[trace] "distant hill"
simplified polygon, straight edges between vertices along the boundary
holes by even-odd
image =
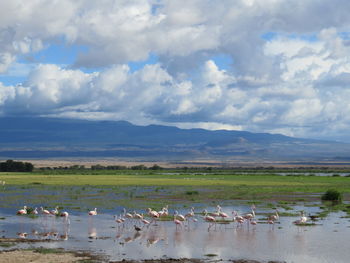
[[[65,157],[122,157],[161,160],[180,160],[194,158],[206,158],[220,160],[226,160],[234,157],[251,158],[266,158],[272,160],[311,158],[331,158],[350,159],[350,144],[325,141],[294,138],[278,134],[254,133],[243,131],[228,131],[224,130],[212,131],[201,129],[181,129],[173,127],[155,125],[143,126],[137,126],[125,121],[93,121],[52,118],[2,117],[0,121],[0,158],[42,158]]]

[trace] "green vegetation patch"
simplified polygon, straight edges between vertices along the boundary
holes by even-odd
[[[342,194],[338,191],[333,189],[329,189],[331,190],[327,190],[322,196],[321,199],[324,201],[332,201],[341,202],[342,200]]]
[[[0,247],[7,248],[11,247],[16,246],[16,243],[10,242],[0,242]]]

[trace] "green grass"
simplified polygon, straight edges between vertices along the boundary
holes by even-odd
[[[256,192],[282,192],[286,191],[291,192],[323,192],[331,187],[343,192],[350,193],[350,179],[346,177],[296,176],[287,176],[252,174],[232,174],[228,173],[224,174],[198,174],[194,173],[182,174],[174,174],[150,173],[147,171],[138,171],[138,173],[128,171],[115,173],[111,173],[108,171],[105,172],[80,174],[76,173],[49,174],[44,172],[28,173],[0,173],[0,179],[11,185],[27,185],[34,184],[38,186],[43,185],[59,185],[72,186],[76,185],[97,186],[159,186],[194,186],[209,187],[222,186],[235,187],[241,189],[254,188]],[[197,194],[196,190],[192,190],[187,193]]]
[[[0,242],[0,247],[7,248],[12,247],[16,245],[16,243],[10,242]]]
[[[42,254],[59,254],[64,253],[64,250],[60,248],[50,248],[38,247],[40,248],[36,248],[32,251]],[[33,249],[29,249],[27,250],[31,250]]]
[[[85,210],[92,207],[104,207],[109,210],[117,206],[131,207],[153,206],[160,210],[164,204],[180,203],[184,204],[198,202],[206,203],[218,200],[235,200],[250,201],[257,204],[263,200],[269,200],[269,208],[281,207],[287,210],[291,209],[290,205],[297,201],[308,201],[315,197],[315,193],[320,195],[329,189],[336,189],[344,194],[344,200],[350,200],[350,177],[314,176],[279,176],[267,172],[263,173],[241,174],[229,170],[217,171],[210,173],[189,172],[173,173],[163,170],[158,172],[152,171],[133,171],[127,170],[123,171],[68,171],[51,171],[27,173],[0,173],[0,180],[6,181],[6,188],[1,189],[5,194],[4,206],[9,207],[22,202],[20,193],[31,193],[32,204],[42,204],[47,206],[58,205],[64,207],[71,207],[78,210]],[[279,200],[278,204],[272,201]]]

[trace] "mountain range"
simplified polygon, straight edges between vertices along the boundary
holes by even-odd
[[[70,119],[35,117],[1,117],[0,122],[0,158],[46,158],[69,157],[85,157],[102,158],[106,157],[135,158],[149,160],[175,160],[196,159],[227,160],[238,158],[280,160],[323,159],[336,160],[350,160],[350,144],[337,142],[288,137],[280,134],[258,133],[253,133],[245,131],[234,131],[222,130],[212,131],[201,129],[182,129],[174,127],[157,125],[137,126],[125,121],[94,121]]]

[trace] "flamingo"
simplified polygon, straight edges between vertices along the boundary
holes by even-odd
[[[121,215],[118,217],[115,215],[114,217],[115,221],[118,225],[118,228],[120,228],[120,226],[122,223],[124,228],[124,223],[123,225],[124,221]]]
[[[194,207],[191,207],[190,213],[189,211],[185,216],[186,217],[193,217],[194,215]]]
[[[65,211],[60,213],[60,217],[63,217],[66,223],[70,224],[70,221],[68,217],[69,217],[69,213]]]
[[[31,211],[31,214],[37,215],[38,214],[37,207],[35,207],[35,209]]]
[[[177,213],[179,212],[175,210],[175,214],[177,218],[178,217],[180,221],[185,221],[186,220],[185,216],[182,216],[184,215]]]
[[[147,211],[149,216],[152,218],[152,223],[153,221],[155,222],[157,221],[155,220],[159,218],[159,214],[158,212],[153,210],[150,208],[148,208]]]
[[[215,212],[211,212],[210,211],[209,216],[215,217],[219,217],[220,216],[219,213],[219,209],[221,209],[221,208],[218,204],[217,206],[217,211]]]
[[[69,213],[65,211],[63,212],[61,212],[60,216],[62,217],[66,217],[66,219],[69,215]]]
[[[248,213],[243,216],[243,218],[247,220],[251,220],[251,219],[255,218],[255,213],[254,209],[255,211],[255,207],[254,204],[251,208],[251,213]]]
[[[189,220],[187,219],[191,218],[193,222],[197,222],[197,220],[198,219],[194,218],[195,214],[194,211],[194,207],[191,207],[191,211],[186,214],[185,217],[188,221],[189,223]]]
[[[97,208],[93,208],[95,209],[90,211],[89,210],[88,215],[93,216],[97,215]]]
[[[143,224],[149,226],[150,225],[150,221],[147,220],[143,218],[142,217],[141,221]]]
[[[277,208],[274,215],[270,215],[268,219],[274,221],[278,221],[279,220],[279,216]]]
[[[121,218],[121,216],[117,217],[118,216],[114,216],[115,220],[116,223],[120,224],[124,222]]]
[[[49,215],[50,213],[50,212],[42,207],[40,207],[41,211],[41,213],[45,215]]]
[[[219,217],[221,217],[224,221],[224,219],[229,217],[227,213],[226,215],[226,213],[221,211],[221,206],[218,205],[217,208],[218,206],[218,211]]]
[[[209,224],[208,231],[214,223],[216,226],[216,221],[215,217],[208,215],[208,213],[205,209],[204,211],[205,212],[204,219],[205,221],[209,222]]]
[[[301,214],[300,219],[293,221],[293,224],[298,225],[300,225],[306,223],[307,219],[307,218],[308,217],[304,216],[304,212],[302,212],[301,211],[300,216]]]
[[[232,212],[233,216],[233,222],[237,222],[241,227],[242,225],[243,224],[245,220],[242,216],[238,215],[238,212],[236,211],[234,211]]]
[[[136,213],[136,211],[134,211],[133,216],[133,218],[141,220],[143,217],[141,214]]]
[[[22,239],[26,238],[28,234],[25,232],[20,232],[16,234],[18,235],[17,236]]]
[[[166,206],[162,208],[162,210],[158,212],[159,216],[159,217],[168,216],[168,205],[166,205]]]
[[[51,210],[50,213],[51,215],[55,216],[59,214],[58,207],[57,205],[55,208],[56,209]]]
[[[134,216],[130,213],[127,213],[125,208],[123,209],[124,213],[124,216],[127,218],[132,219],[133,217]]]
[[[24,206],[23,209],[18,210],[16,214],[19,215],[23,215],[27,214],[27,206]]]
[[[153,210],[150,208],[148,208],[147,211],[148,215],[152,217],[153,218],[159,218],[159,213],[157,211]]]
[[[178,214],[177,216],[177,210],[174,215],[174,220],[173,220],[176,226],[176,231],[178,226],[182,227],[182,221],[178,220],[177,218]]]
[[[301,220],[304,222],[302,223],[306,223],[308,219],[304,214],[303,210],[301,213]]]

